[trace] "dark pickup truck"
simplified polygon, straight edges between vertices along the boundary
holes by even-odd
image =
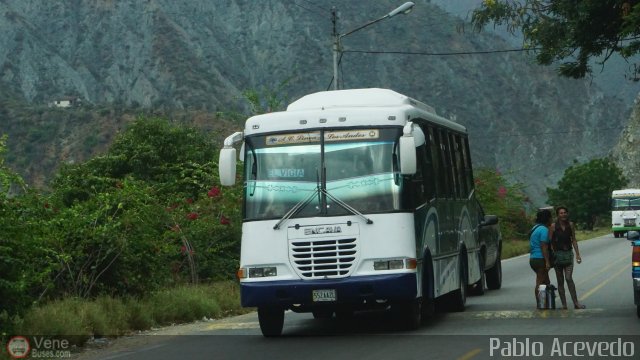
[[[502,247],[502,239],[497,215],[487,215],[478,201],[479,213],[479,226],[478,233],[480,246],[484,251],[484,265],[487,289],[500,289],[502,281],[501,255]]]

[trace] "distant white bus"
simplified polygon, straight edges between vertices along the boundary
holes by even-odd
[[[611,197],[612,215],[612,231],[615,237],[623,237],[627,231],[636,230],[640,230],[640,189],[624,189],[622,190],[614,190]]]
[[[223,185],[232,185],[236,179],[236,143],[243,143],[240,157],[244,162],[244,205],[239,276],[242,306],[257,307],[261,331],[266,336],[279,336],[282,331],[285,310],[313,313],[313,317],[347,317],[357,310],[375,308],[390,309],[407,329],[419,326],[422,315],[433,312],[435,299],[445,297],[452,310],[464,311],[468,289],[482,295],[486,287],[500,289],[502,277],[500,262],[501,239],[495,216],[485,215],[476,198],[466,129],[461,125],[438,116],[432,108],[409,97],[384,89],[358,89],[321,92],[305,96],[290,105],[286,111],[253,116],[247,120],[244,130],[228,137],[220,154],[220,180]]]

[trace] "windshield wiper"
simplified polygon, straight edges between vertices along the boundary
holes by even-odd
[[[323,194],[332,200],[341,207],[346,210],[364,219],[367,224],[373,224],[373,221],[365,216],[357,210],[348,204],[332,195],[327,192],[327,190],[322,188],[320,178],[317,170],[317,186],[315,190],[307,197],[302,200],[295,205],[274,225],[273,229],[276,230],[280,229],[281,224],[295,215],[310,203],[313,199],[316,194],[318,195],[318,201],[321,207],[323,202],[320,196]]]
[[[367,224],[373,224],[373,221],[345,202],[328,193],[328,191],[324,189],[319,190],[325,195],[336,203],[344,209],[350,212],[355,215],[359,216],[365,220]]]
[[[319,188],[316,188],[308,197],[302,200],[289,210],[273,228],[275,230],[279,229],[281,224],[296,214],[312,201],[315,195],[319,193]]]

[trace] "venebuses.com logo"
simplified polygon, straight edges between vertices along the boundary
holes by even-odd
[[[71,358],[70,344],[69,340],[55,337],[37,336],[25,337],[27,336],[12,336],[6,344],[7,353],[14,359],[35,358],[44,358],[48,359],[57,358]]]
[[[14,336],[7,342],[6,347],[8,354],[14,358],[18,359],[27,357],[30,351],[30,345],[29,341],[26,337],[20,336]]]

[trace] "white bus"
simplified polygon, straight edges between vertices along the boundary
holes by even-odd
[[[357,89],[321,92],[305,96],[291,104],[286,111],[253,116],[247,120],[244,130],[228,137],[220,154],[220,180],[223,185],[232,185],[236,179],[236,151],[233,145],[242,142],[240,158],[244,163],[244,203],[239,276],[242,306],[257,307],[261,330],[264,336],[278,336],[283,331],[284,310],[313,313],[314,317],[348,317],[358,310],[372,308],[391,309],[405,328],[418,328],[423,315],[431,315],[436,298],[444,298],[453,311],[464,311],[468,289],[482,295],[486,287],[500,289],[502,276],[500,262],[501,240],[496,216],[485,215],[474,194],[474,185],[467,133],[463,126],[438,116],[432,108],[411,98],[387,89]]]
[[[611,197],[612,213],[612,231],[615,238],[623,237],[626,232],[632,230],[640,231],[640,189],[625,189],[623,190],[614,190]]]

